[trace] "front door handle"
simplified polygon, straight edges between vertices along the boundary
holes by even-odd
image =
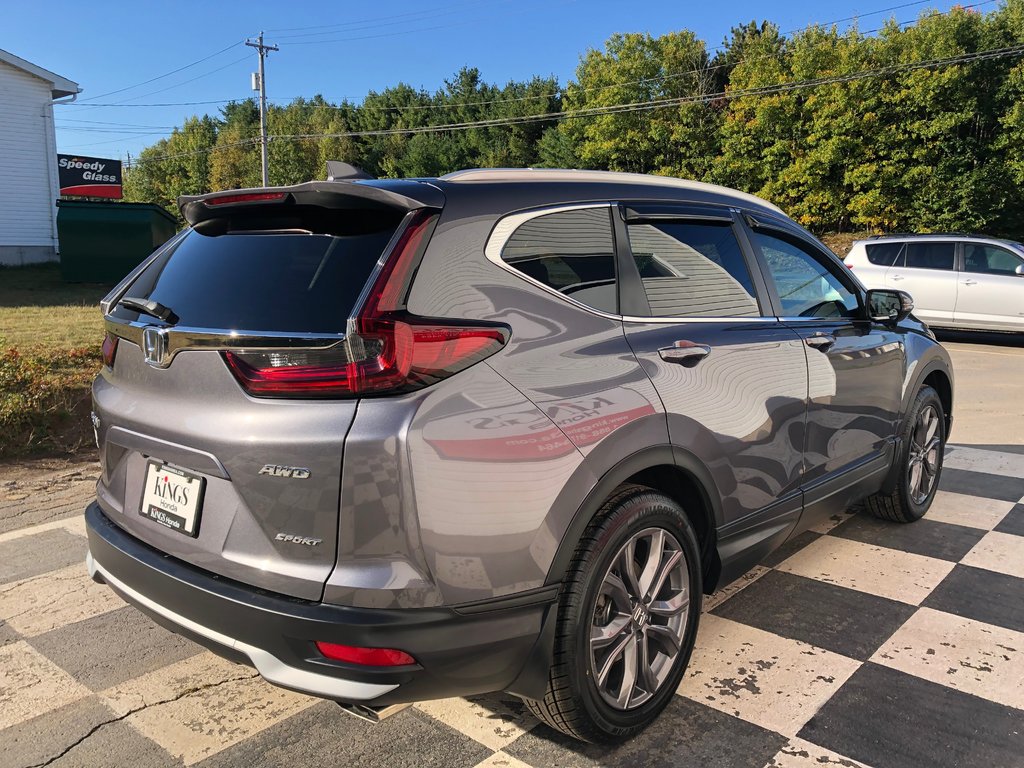
[[[709,355],[711,351],[711,347],[707,345],[697,344],[685,340],[675,341],[674,346],[662,348],[658,350],[660,356],[664,361],[692,367]]]
[[[835,343],[836,339],[830,334],[822,333],[817,333],[805,339],[807,345],[824,353],[828,351]]]
[[[967,279],[964,281],[964,285],[970,286],[972,285],[976,285],[977,283],[978,282],[972,279]]]

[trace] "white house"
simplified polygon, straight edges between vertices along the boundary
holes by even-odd
[[[81,90],[76,83],[0,49],[0,194],[0,265],[18,265],[58,260],[58,241],[56,223],[56,201],[59,196],[53,105],[55,100],[76,96]]]

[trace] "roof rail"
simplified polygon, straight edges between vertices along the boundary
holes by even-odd
[[[868,239],[875,239],[895,237],[970,237],[986,238],[989,236],[962,232],[954,232],[896,232],[870,235]]]
[[[575,182],[593,181],[607,183],[642,184],[705,191],[746,200],[780,213],[784,213],[777,206],[759,197],[730,188],[698,181],[647,174],[575,169],[520,168],[479,168],[456,171],[440,177],[441,181],[458,183],[465,182],[503,182],[526,181]]]

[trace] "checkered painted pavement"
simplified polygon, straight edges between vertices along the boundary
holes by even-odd
[[[89,498],[91,468],[64,474],[36,493],[0,481],[0,766],[270,766],[274,765],[501,766],[638,765],[800,768],[812,766],[987,766],[1024,766],[1024,453],[952,447],[934,507],[923,521],[904,527],[852,513],[798,537],[739,582],[707,599],[695,653],[678,695],[654,726],[632,741],[610,749],[578,744],[536,723],[516,698],[502,694],[416,704],[373,726],[343,714],[333,704],[274,688],[253,675],[162,629],[87,577],[83,563],[86,549],[81,512]]]

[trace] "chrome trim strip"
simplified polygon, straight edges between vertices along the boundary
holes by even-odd
[[[86,563],[90,576],[95,580],[97,575],[112,588],[168,620],[188,630],[219,644],[247,655],[257,670],[267,681],[289,688],[318,696],[355,701],[370,701],[397,688],[398,684],[374,684],[342,679],[288,666],[282,661],[265,650],[242,642],[189,619],[163,606],[120,581],[103,568],[89,552],[86,558]]]
[[[266,331],[242,331],[226,329],[206,329],[190,327],[170,326],[162,327],[166,334],[167,350],[161,364],[156,367],[168,368],[177,352],[188,349],[225,350],[230,349],[264,350],[304,348],[326,349],[341,343],[345,340],[345,333],[301,333]],[[143,335],[146,328],[161,327],[139,321],[123,321],[108,315],[104,317],[106,330],[112,334],[143,348]]]
[[[597,208],[610,208],[616,204],[609,202],[553,206],[509,215],[499,220],[493,229],[485,245],[484,254],[487,259],[504,270],[554,296],[590,313],[604,318],[623,322],[665,324],[728,322],[778,322],[777,318],[760,316],[720,317],[653,317],[622,316],[596,309],[580,302],[521,272],[503,260],[501,253],[513,233],[523,224],[538,217],[554,213]]]

